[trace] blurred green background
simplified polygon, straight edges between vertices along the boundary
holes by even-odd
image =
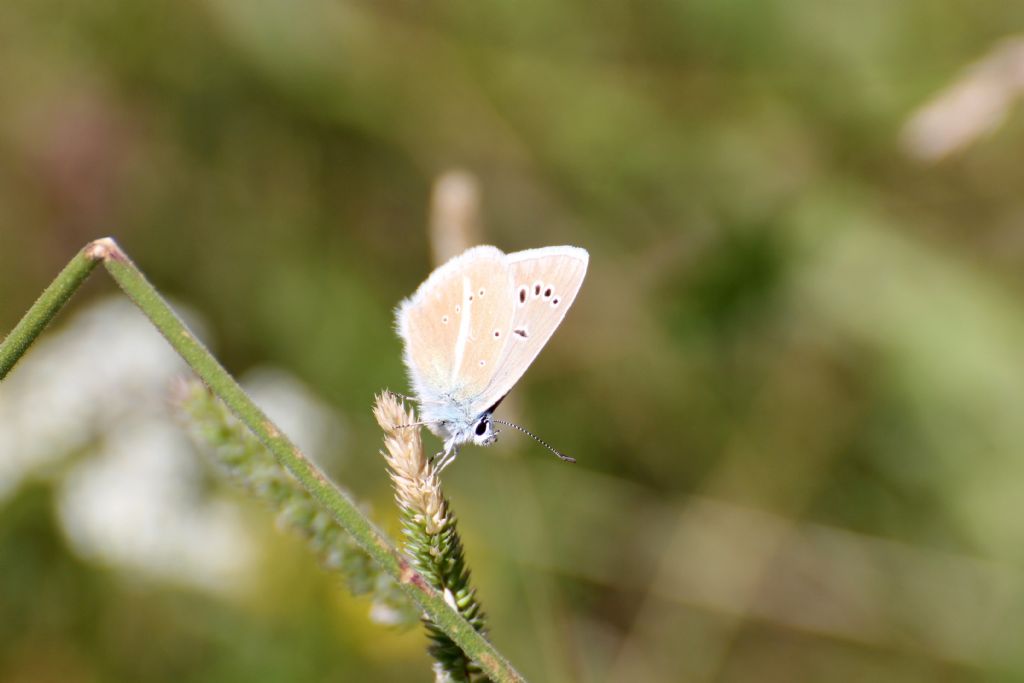
[[[398,527],[370,408],[375,390],[406,387],[391,309],[430,272],[429,206],[436,179],[456,167],[471,175],[481,193],[479,234],[505,250],[574,243],[591,251],[591,269],[573,311],[518,387],[506,414],[580,460],[571,468],[511,432],[491,449],[468,448],[444,476],[496,644],[530,680],[542,681],[983,681],[1024,679],[1024,361],[1024,114],[1013,106],[1024,89],[1024,4],[1008,0],[824,3],[802,0],[605,3],[349,2],[345,0],[12,1],[0,5],[0,332],[7,331],[74,252],[96,236],[113,235],[163,293],[191,311],[219,358],[235,373],[268,366],[289,373],[325,406],[339,437],[321,439],[319,461],[393,533]],[[381,627],[264,511],[199,467],[181,494],[186,508],[224,502],[250,541],[243,581],[233,586],[188,576],[225,543],[187,532],[181,542],[199,556],[175,575],[140,562],[134,545],[111,553],[83,551],[69,497],[115,438],[65,408],[122,358],[108,350],[124,332],[120,322],[103,327],[72,371],[46,374],[58,355],[35,350],[0,389],[0,433],[12,461],[34,448],[35,458],[0,488],[0,681],[428,681],[424,635]],[[113,293],[108,277],[94,276],[48,336],[73,330],[75,315]],[[164,570],[180,556],[163,547],[182,514],[155,520],[146,544]],[[166,410],[141,431],[179,428]],[[162,379],[137,394],[162,404]],[[111,379],[94,403],[127,392]],[[49,417],[30,431],[24,416]]]

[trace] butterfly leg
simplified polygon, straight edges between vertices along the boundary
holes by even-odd
[[[441,456],[435,465],[435,472],[439,473],[456,459],[459,451],[457,446],[453,446],[445,452],[437,454]]]

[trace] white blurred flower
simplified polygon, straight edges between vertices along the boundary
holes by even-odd
[[[197,494],[200,470],[185,435],[168,418],[139,418],[121,424],[103,439],[102,452],[77,464],[62,483],[59,499],[60,519],[75,551],[86,558],[218,592],[230,591],[239,580],[243,580],[254,559],[255,549],[237,508],[223,499],[203,499]]]
[[[0,498],[5,497],[30,473],[51,462],[84,448],[108,431],[111,426],[139,416],[164,414],[164,387],[169,377],[185,370],[185,365],[140,312],[127,300],[119,297],[93,305],[77,313],[63,326],[45,333],[0,388]]]
[[[53,466],[74,454],[87,454],[72,466],[57,486],[59,516],[72,548],[86,559],[206,590],[231,593],[242,588],[256,566],[258,550],[237,508],[228,499],[200,490],[201,466],[191,443],[168,410],[167,389],[171,379],[189,370],[147,319],[125,298],[102,301],[78,312],[62,326],[46,332],[0,388],[0,502],[12,495],[23,480],[57,469]],[[304,448],[314,452],[336,447],[342,430],[337,418],[305,385],[283,371],[263,369],[252,374],[251,382],[258,404]],[[186,316],[196,330],[194,316]]]

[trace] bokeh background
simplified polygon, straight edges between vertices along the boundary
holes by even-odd
[[[89,239],[111,234],[200,331],[219,357],[387,530],[398,528],[370,408],[375,390],[406,387],[391,309],[428,274],[439,245],[438,193],[446,178],[478,201],[471,236],[509,250],[570,242],[591,251],[591,271],[573,311],[518,387],[505,413],[580,460],[570,467],[510,432],[492,449],[468,448],[444,475],[496,645],[533,681],[983,681],[1024,679],[1024,119],[1024,4],[1010,0],[865,2],[695,0],[643,3],[481,2],[14,0],[0,3],[0,330],[7,331],[59,269]],[[0,681],[428,681],[423,633],[383,627],[257,505],[223,483],[191,446],[167,401],[167,383],[183,370],[145,323],[98,273],[0,390]]]

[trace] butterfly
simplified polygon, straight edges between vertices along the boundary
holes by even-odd
[[[396,329],[404,345],[403,359],[420,409],[422,423],[445,442],[436,467],[442,469],[453,461],[461,444],[491,445],[497,438],[496,423],[514,427],[534,438],[565,460],[573,461],[517,425],[493,418],[495,410],[540,352],[562,320],[578,294],[588,267],[589,255],[585,249],[571,246],[552,246],[506,254],[494,246],[476,246],[455,257],[433,271],[412,296],[402,301],[396,309]]]

